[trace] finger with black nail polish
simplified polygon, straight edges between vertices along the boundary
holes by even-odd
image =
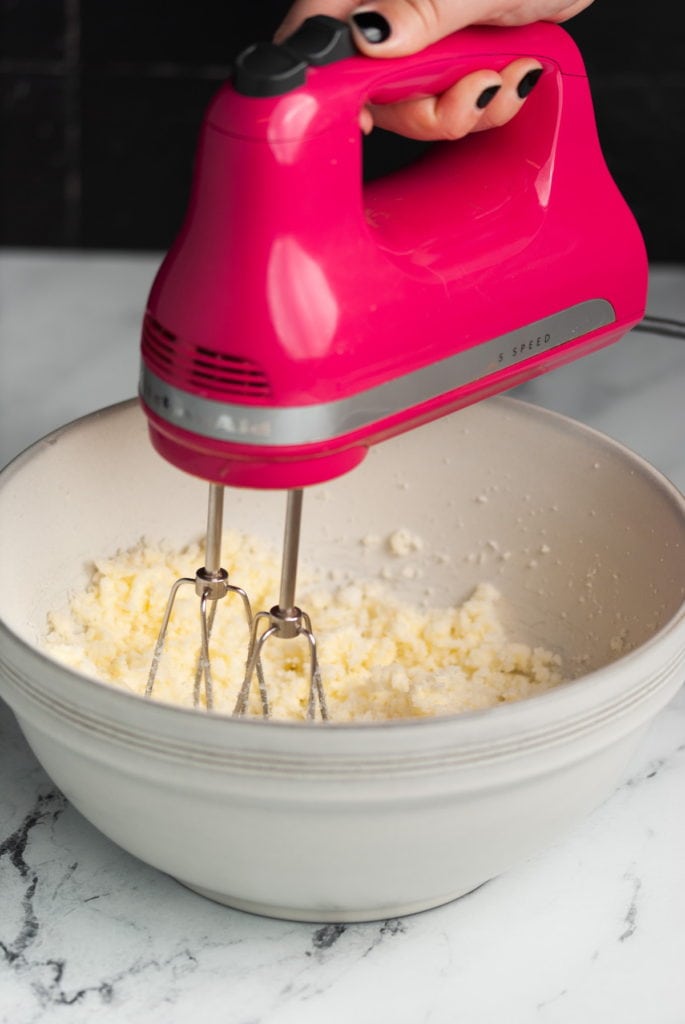
[[[494,98],[501,88],[501,85],[497,84],[485,89],[481,92],[476,101],[476,107],[481,110],[485,108]]]
[[[534,68],[526,73],[521,79],[517,86],[516,91],[520,99],[527,97],[537,83],[542,73],[543,68]]]

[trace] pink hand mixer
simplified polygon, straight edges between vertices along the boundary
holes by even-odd
[[[153,689],[176,593],[182,584],[193,585],[200,599],[201,642],[194,687],[194,703],[213,707],[209,643],[218,600],[231,592],[242,600],[250,632],[245,674],[234,712],[244,714],[256,676],[263,715],[270,711],[260,654],[268,637],[303,638],[309,644],[308,718],[328,716],[311,620],[295,603],[303,487],[345,474],[362,460],[369,446],[525,381],[617,340],[642,318],[646,303],[647,263],[641,234],[602,157],[583,60],[567,32],[546,22],[518,28],[469,27],[409,57],[381,61],[357,54],[346,24],[324,15],[309,19],[285,44],[257,43],[238,56],[231,81],[220,89],[204,116],[187,216],[153,283],[143,324],[140,393],[154,448],[175,466],[210,482],[204,567],[173,585],[153,656],[146,693]],[[521,55],[539,59],[544,73],[522,109],[507,125],[434,146],[413,165],[364,186],[359,115],[365,104],[394,102],[442,91],[476,68],[500,68]],[[279,604],[253,615],[246,591],[230,583],[220,554],[224,485],[288,490]]]

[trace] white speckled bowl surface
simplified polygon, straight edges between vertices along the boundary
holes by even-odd
[[[89,559],[132,545],[143,536],[183,544],[203,533],[207,485],[164,464],[148,444],[144,417],[135,401],[122,403],[66,426],[30,448],[0,475],[0,692],[12,708],[35,754],[66,796],[100,830],[133,854],[216,901],[272,916],[321,922],[390,918],[441,904],[475,888],[563,834],[610,794],[643,732],[680,685],[685,674],[685,499],[663,476],[623,446],[573,421],[508,398],[490,400],[379,446],[354,473],[307,493],[303,526],[302,559],[368,576],[382,570],[385,554],[363,547],[361,537],[405,527],[423,537],[422,578],[398,583],[407,599],[418,599],[428,582],[435,590],[430,602],[459,601],[486,578],[503,593],[507,628],[517,639],[558,649],[577,678],[537,698],[458,716],[383,724],[287,723],[239,720],[152,702],[70,671],[40,650],[48,611],[64,605],[67,594],[85,582]],[[226,523],[280,543],[285,505],[282,494],[236,490],[226,497]]]

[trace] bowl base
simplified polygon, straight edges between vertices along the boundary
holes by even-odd
[[[205,898],[233,909],[259,916],[280,920],[318,924],[345,923],[368,923],[408,916],[442,906],[475,892],[488,882],[483,882],[472,888],[448,894],[442,897],[380,907],[371,907],[362,909],[320,908],[305,908],[287,907],[263,903],[212,891],[176,878],[178,882],[186,888]]]

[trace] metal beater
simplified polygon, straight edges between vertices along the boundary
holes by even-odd
[[[310,617],[295,604],[295,595],[303,493],[301,489],[288,491],[284,538],[279,603],[268,611],[259,611],[253,621],[248,659],[245,676],[233,713],[241,716],[246,711],[253,677],[257,673],[263,717],[271,717],[261,664],[261,653],[265,643],[272,637],[291,639],[301,636],[305,638],[309,646],[310,661],[308,702],[306,716],[308,720],[315,719],[317,704],[322,721],[329,718],[318,659],[316,639],[313,633]],[[265,624],[267,628],[259,635],[260,624]]]
[[[230,593],[238,595],[243,602],[248,630],[252,629],[253,617],[249,599],[244,589],[229,583],[228,571],[221,566],[221,539],[223,516],[224,488],[220,485],[210,484],[208,502],[205,550],[205,565],[197,570],[194,578],[184,577],[176,580],[170,591],[153,654],[144,696],[151,697],[163,652],[168,628],[176,597],[181,586],[192,585],[200,599],[200,614],[201,642],[193,688],[193,706],[199,707],[203,680],[206,709],[211,711],[214,706],[213,685],[209,647],[218,601]],[[255,666],[260,680],[260,693],[264,687],[260,663]]]

